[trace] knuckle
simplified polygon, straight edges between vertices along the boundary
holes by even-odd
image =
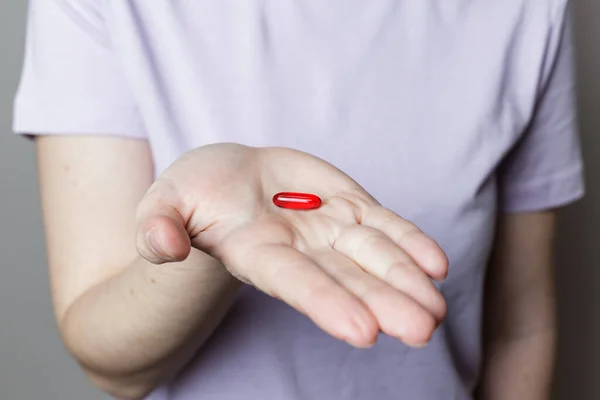
[[[322,301],[327,301],[335,297],[337,291],[335,291],[331,284],[327,283],[322,283],[314,286],[309,290],[307,292],[307,299],[311,299],[318,303]]]
[[[327,199],[327,206],[332,209],[344,219],[349,220],[357,221],[360,214],[358,209],[355,203],[346,197],[341,195],[334,195]]]
[[[360,245],[363,249],[367,249],[371,248],[375,250],[385,242],[385,239],[383,235],[377,231],[371,231],[364,234],[362,238],[360,238]]]
[[[409,223],[405,228],[398,233],[398,237],[394,240],[406,244],[406,241],[411,240],[418,240],[426,237],[424,233],[415,225]]]
[[[364,192],[356,190],[349,192],[345,194],[350,202],[359,210],[363,211],[371,208],[377,203],[374,198],[366,197]]]
[[[356,292],[357,296],[359,296],[365,303],[370,304],[377,304],[382,301],[386,301],[385,290],[382,284],[377,284],[371,281],[371,284],[366,284],[362,285],[361,290]]]
[[[415,264],[408,260],[401,260],[393,264],[386,270],[384,278],[386,282],[395,287],[406,287],[407,284],[414,287],[428,282],[428,281],[424,274]]]
[[[378,218],[385,224],[386,223],[390,223],[390,224],[403,220],[401,217],[389,209],[382,207],[378,207],[377,210],[379,214]]]

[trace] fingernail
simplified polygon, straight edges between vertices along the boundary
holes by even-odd
[[[347,333],[346,340],[348,343],[355,347],[365,349],[373,347],[377,343],[378,336],[373,334],[365,324],[358,324],[353,327],[354,328]]]
[[[347,343],[354,347],[362,349],[368,349],[373,347],[376,343],[376,341],[370,341],[366,343],[362,340],[354,338],[350,338],[346,340]]]
[[[436,278],[433,278],[433,281],[438,284],[441,284],[445,282],[447,278],[447,275],[439,277]]]
[[[156,231],[153,227],[146,235],[146,241],[150,249],[151,249],[155,256],[162,258],[166,258],[167,257],[163,248],[160,242],[157,237]]]

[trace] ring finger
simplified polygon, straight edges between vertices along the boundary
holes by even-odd
[[[375,229],[361,225],[354,225],[344,229],[334,244],[333,248],[352,260],[364,270],[414,299],[430,312],[439,322],[444,318],[446,311],[446,304],[444,298],[424,271],[416,265],[412,258],[383,233]]]
[[[327,250],[312,256],[315,262],[326,272],[341,285],[360,299],[370,310],[377,320],[381,331],[402,341],[409,346],[421,347],[429,341],[437,322],[435,317],[425,308],[409,296],[402,292],[394,289],[379,279],[365,272],[355,263],[350,259],[342,254],[333,250]]]

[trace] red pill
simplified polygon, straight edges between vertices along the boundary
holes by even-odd
[[[316,209],[320,207],[322,203],[321,199],[317,195],[304,193],[290,192],[281,192],[274,195],[273,199],[273,203],[277,206],[283,208],[297,210],[305,210]]]

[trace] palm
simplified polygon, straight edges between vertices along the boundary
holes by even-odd
[[[307,315],[326,331],[357,346],[366,346],[373,342],[379,329],[410,344],[424,344],[445,312],[443,300],[428,277],[444,278],[446,263],[444,255],[434,242],[409,223],[381,206],[352,179],[326,162],[302,152],[279,148],[254,149],[229,143],[199,148],[180,158],[159,179],[141,209],[150,211],[167,198],[177,210],[186,230],[171,234],[172,254],[191,245],[220,259],[233,275],[286,302]],[[271,201],[273,194],[283,191],[298,191],[318,194],[324,201],[319,210],[297,211],[278,208]]]

